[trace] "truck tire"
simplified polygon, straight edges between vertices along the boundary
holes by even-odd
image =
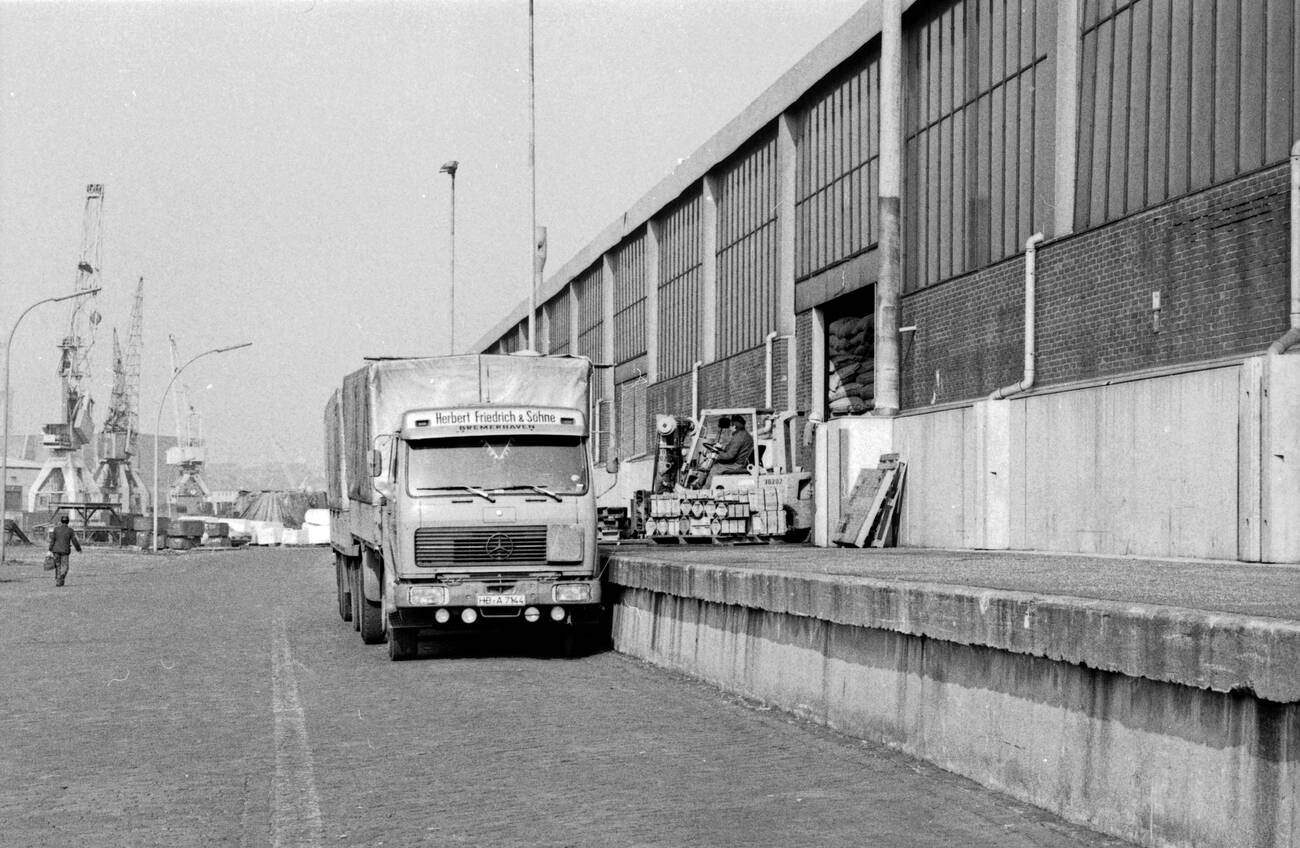
[[[358,599],[357,605],[359,616],[358,628],[360,632],[363,643],[368,645],[381,644],[385,639],[385,628],[383,622],[383,616],[382,603],[368,600],[365,596],[362,586],[358,585],[354,590]],[[358,584],[363,579],[359,575]]]
[[[342,620],[346,622],[352,620],[352,599],[351,586],[345,557],[335,552],[336,568],[336,590],[339,614]]]
[[[407,628],[390,628],[388,635],[388,654],[391,661],[401,661],[415,658],[418,652],[418,630]]]
[[[347,578],[350,589],[351,620],[354,630],[359,631],[361,625],[360,600],[363,596],[360,580],[359,558],[349,557],[347,568]]]

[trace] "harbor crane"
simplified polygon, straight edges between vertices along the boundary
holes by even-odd
[[[166,451],[166,464],[178,467],[177,475],[168,493],[169,512],[173,514],[204,514],[210,507],[210,491],[202,475],[206,454],[200,413],[191,402],[186,384],[180,379],[173,393],[174,414],[177,428],[177,445]],[[173,374],[177,372],[179,361],[175,336],[169,335]]]
[[[84,458],[83,448],[92,443],[94,432],[92,417],[93,402],[88,393],[90,354],[101,315],[93,307],[94,295],[72,299],[67,332],[59,344],[60,420],[44,425],[42,443],[49,452],[29,492],[27,509],[32,512],[51,511],[60,503],[98,501],[102,497]],[[75,292],[87,292],[98,288],[101,273],[103,184],[94,183],[86,186],[80,257],[78,262]]]
[[[103,500],[115,504],[121,512],[142,514],[148,508],[149,494],[131,459],[138,453],[138,415],[141,368],[144,280],[140,277],[134,298],[125,352],[120,346],[116,328],[113,334],[113,370],[114,378],[109,411],[100,433],[99,448],[99,464],[94,478],[102,493]]]

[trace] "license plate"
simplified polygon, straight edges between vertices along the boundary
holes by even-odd
[[[479,595],[477,598],[478,606],[483,607],[522,606],[525,604],[525,595],[521,594],[495,594],[493,595]]]

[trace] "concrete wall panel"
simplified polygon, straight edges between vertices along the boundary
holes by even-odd
[[[966,547],[967,493],[971,490],[967,475],[971,451],[968,442],[971,408],[963,407],[930,414],[901,417],[895,421],[894,447],[907,466],[900,535],[900,545],[919,547]]]
[[[1013,447],[1013,468],[1024,474],[1024,537],[1013,540],[1013,547],[1109,554],[1218,558],[1236,558],[1237,544],[1239,366],[1235,366],[1026,398],[1015,402],[1025,405],[1026,439]]]
[[[889,745],[1092,828],[1150,846],[1291,846],[1300,831],[1295,795],[1300,753],[1300,705],[1263,701],[1239,692],[1223,693],[1103,671],[1044,658],[787,614],[627,588],[614,616],[615,647],[620,651],[706,680],[730,692],[769,703],[854,736]]]

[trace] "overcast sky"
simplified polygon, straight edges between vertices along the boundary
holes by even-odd
[[[109,400],[112,326],[125,338],[135,280],[146,278],[141,428],[151,433],[169,371],[168,333],[175,334],[182,357],[249,340],[254,347],[198,361],[183,377],[202,416],[212,462],[321,461],[323,406],[334,386],[367,355],[422,355],[447,353],[449,181],[437,168],[456,158],[457,346],[467,348],[527,294],[530,281],[528,143],[528,4],[525,0],[401,3],[17,3],[0,0],[0,337],[29,303],[74,289],[86,183],[105,185],[102,316],[91,375],[99,425]],[[862,0],[540,0],[536,3],[537,221],[549,230],[548,276],[862,6]],[[34,310],[14,336],[12,432],[34,432],[57,416],[57,343],[68,322],[66,303]],[[162,433],[174,432],[169,401],[162,415]]]

